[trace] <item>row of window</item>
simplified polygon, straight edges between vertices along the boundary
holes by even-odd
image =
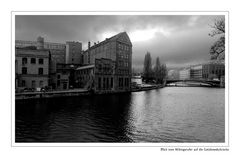
[[[129,85],[129,78],[119,78],[119,86],[120,88],[124,87],[128,87]]]
[[[24,57],[23,59],[22,57],[22,64],[27,64],[28,63],[28,59]],[[31,64],[36,64],[36,58],[31,58],[30,61]],[[44,64],[44,60],[41,58],[38,59],[38,64]]]
[[[109,89],[113,88],[113,77],[109,78],[110,77],[102,77],[104,78],[100,77],[98,79],[98,89]]]
[[[129,70],[127,69],[119,69],[118,72],[119,74],[124,75],[128,75],[129,74]]]
[[[129,51],[130,47],[129,49],[129,46],[122,44],[119,43],[118,45],[118,49]]]
[[[58,45],[48,44],[44,44],[44,48],[51,49],[65,49],[65,45]]]
[[[34,79],[31,83],[31,87],[34,88],[36,88],[36,82]],[[24,87],[26,87],[26,81],[24,80],[21,81],[21,86]],[[39,87],[43,87],[43,81],[41,81],[43,80],[39,81]]]
[[[211,70],[209,73],[214,74],[219,74],[224,75],[225,74],[225,70]],[[204,73],[208,73],[208,72],[205,71]]]
[[[129,55],[125,52],[122,52],[120,50],[118,55],[120,55],[117,57],[124,59],[129,59]]]
[[[104,44],[106,45],[102,45],[96,48],[91,50],[91,53],[96,53],[96,54],[100,52],[105,51],[109,49],[112,49],[113,48],[112,44]]]
[[[22,67],[22,74],[28,74],[28,72],[27,67]],[[38,75],[43,75],[43,68],[38,68]]]
[[[118,63],[120,67],[128,67],[128,62],[124,61],[119,61],[119,63]]]
[[[81,75],[86,74],[84,75],[88,74],[86,75],[90,74],[91,70],[92,69],[83,69],[85,70],[80,70],[77,72]]]

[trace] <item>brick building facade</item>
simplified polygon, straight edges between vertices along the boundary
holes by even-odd
[[[106,89],[106,85],[109,84],[113,84],[113,88],[111,90],[109,87],[109,85],[107,86],[110,90],[116,91],[126,91],[130,90],[131,86],[130,85],[131,81],[132,61],[132,44],[126,32],[122,32],[118,34],[99,43],[96,43],[92,46],[88,45],[88,50],[84,51],[83,54],[83,63],[86,65],[95,65],[95,68],[94,66],[96,72],[93,74],[98,78],[94,78],[95,81],[95,90],[99,90],[101,86],[101,90],[105,90]],[[105,72],[99,72],[101,69],[103,65],[105,68],[109,68],[105,71],[112,71],[111,76],[106,76]],[[111,70],[109,67],[109,66],[112,66]],[[98,85],[98,84],[102,84],[102,85]]]

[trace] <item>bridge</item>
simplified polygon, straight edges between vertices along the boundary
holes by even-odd
[[[220,87],[220,81],[213,80],[199,79],[185,79],[183,80],[179,79],[175,80],[171,80],[167,79],[166,82],[166,84],[168,84],[180,82],[186,82],[184,83],[188,82],[192,82],[199,83],[207,84],[213,87]]]

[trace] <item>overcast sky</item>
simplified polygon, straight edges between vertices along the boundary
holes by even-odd
[[[44,37],[44,40],[48,42],[55,42],[64,43],[67,41],[82,41],[85,50],[88,41],[94,42],[101,41],[123,31],[127,32],[133,44],[133,68],[142,69],[144,56],[148,50],[151,53],[154,65],[155,59],[158,55],[162,62],[166,63],[167,67],[171,68],[188,66],[189,65],[203,62],[209,60],[209,48],[216,39],[207,35],[211,30],[209,25],[213,24],[214,20],[219,18],[223,18],[223,16],[193,15],[195,16],[173,15],[169,16],[165,15],[141,15],[135,16],[119,15],[85,15],[53,16],[45,15],[47,16],[34,15],[36,16],[16,16],[16,40],[28,40],[35,41],[38,36]]]

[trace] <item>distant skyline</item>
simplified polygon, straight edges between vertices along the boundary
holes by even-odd
[[[64,43],[67,41],[79,41],[83,43],[83,49],[85,49],[89,40],[92,44],[98,41],[102,41],[120,32],[126,31],[128,34],[133,44],[133,68],[140,70],[143,68],[144,57],[147,51],[151,53],[153,66],[157,55],[160,59],[160,61],[166,63],[168,68],[176,68],[183,67],[198,63],[204,62],[210,59],[209,51],[210,47],[218,37],[209,37],[208,34],[212,30],[209,25],[213,24],[214,20],[220,18],[224,18],[224,16],[208,15],[127,15],[17,15],[15,26],[16,26],[15,35],[16,40],[25,40],[36,41],[38,36],[42,36],[46,42]]]

